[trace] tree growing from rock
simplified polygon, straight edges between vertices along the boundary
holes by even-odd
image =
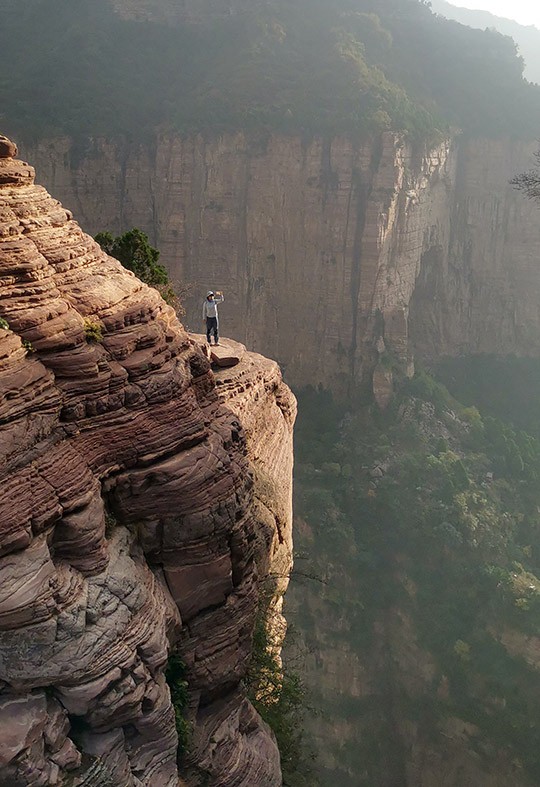
[[[166,269],[158,261],[161,253],[150,245],[148,237],[144,232],[137,228],[133,228],[122,235],[114,237],[111,232],[100,232],[95,237],[96,241],[106,253],[120,261],[123,266],[134,273],[142,281],[158,290],[166,302],[173,306],[178,312],[180,308],[180,300],[172,285]]]
[[[511,182],[516,188],[524,192],[529,199],[540,200],[540,149],[534,155],[536,162],[536,166],[528,171],[520,174],[513,178]]]

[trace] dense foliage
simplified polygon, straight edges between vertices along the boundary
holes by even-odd
[[[366,410],[346,414],[323,393],[306,392],[301,396],[297,437],[297,547],[315,556],[312,570],[328,578],[321,598],[304,598],[295,615],[307,637],[327,654],[328,645],[356,655],[369,673],[366,694],[321,692],[314,697],[336,726],[347,725],[358,731],[352,742],[330,740],[330,757],[335,765],[323,772],[323,784],[364,785],[399,783],[409,763],[403,731],[409,721],[431,746],[443,752],[448,749],[447,724],[458,718],[478,731],[464,743],[490,769],[494,751],[503,752],[534,784],[540,781],[540,729],[535,718],[540,695],[540,671],[527,640],[540,634],[540,442],[534,405],[528,407],[534,421],[530,433],[517,426],[520,397],[514,402],[495,391],[496,404],[487,409],[474,389],[488,393],[483,384],[471,387],[466,408],[428,374],[421,373],[405,387],[391,412],[383,416]],[[513,368],[501,362],[496,371],[512,388]],[[539,403],[540,377],[529,389],[530,400]],[[453,377],[471,380],[471,367],[459,372],[455,361]],[[321,675],[308,684],[316,691]],[[474,379],[482,379],[481,365]]]
[[[88,343],[99,343],[102,341],[103,337],[102,327],[100,323],[90,318],[84,318],[84,327],[86,339]]]
[[[455,5],[444,0],[430,0],[432,11],[439,13],[448,19],[452,19],[465,25],[483,30],[491,28],[497,30],[504,35],[512,37],[518,46],[520,54],[524,58],[525,64],[524,75],[531,82],[540,82],[540,31],[536,26],[530,25],[524,26],[511,19],[500,17],[483,10],[474,10]]]
[[[68,133],[83,141],[86,136],[123,134],[134,140],[149,139],[159,130],[218,132],[237,128],[316,133],[348,131],[363,134],[386,128],[404,129],[424,139],[451,124],[478,133],[535,135],[540,127],[540,90],[522,81],[522,63],[511,40],[495,32],[474,30],[433,15],[428,4],[417,0],[273,0],[242,5],[242,12],[234,13],[239,0],[222,0],[229,13],[208,15],[203,21],[183,21],[174,25],[123,19],[114,13],[110,0],[4,0],[0,33],[0,100],[5,131],[24,137]]]
[[[165,676],[170,689],[171,699],[175,714],[175,721],[178,738],[178,759],[180,760],[186,752],[188,747],[192,730],[191,726],[187,718],[187,713],[189,702],[188,685],[185,677],[186,673],[185,666],[178,654],[174,653],[170,656],[168,663]]]

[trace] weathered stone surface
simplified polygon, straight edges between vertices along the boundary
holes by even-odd
[[[292,515],[292,490],[289,480],[291,476],[293,459],[292,432],[296,414],[296,402],[289,389],[283,382],[280,369],[276,363],[256,353],[247,353],[244,346],[227,338],[226,345],[232,355],[239,358],[239,363],[231,369],[215,369],[217,392],[220,398],[235,414],[244,426],[249,455],[253,462],[255,477],[254,490],[258,508],[258,523],[266,523],[266,527],[259,530],[259,538],[267,538],[270,548],[262,547],[258,550],[259,560],[263,561],[259,568],[263,576],[270,574],[284,593],[291,567],[292,543],[291,519]]]
[[[221,339],[219,346],[210,346],[210,361],[216,366],[222,368],[226,368],[237,365],[241,360],[245,350],[239,351],[242,346],[235,342],[235,349],[231,346],[231,342]]]
[[[279,760],[277,749],[269,743],[268,730],[262,727],[253,708],[239,692],[235,691],[217,703],[210,714],[207,709],[201,709],[197,718],[197,734],[193,742],[195,755],[200,765],[220,787],[234,787],[238,784],[260,784],[266,787],[280,787],[282,782],[278,775],[279,771]],[[239,758],[236,753],[239,740],[244,756]],[[251,773],[252,783],[246,780],[246,771]]]
[[[5,767],[21,751],[27,748],[40,737],[43,731],[47,717],[46,712],[46,699],[44,693],[24,697],[11,696],[5,696],[0,703],[0,765]]]
[[[0,158],[14,158],[17,154],[17,148],[15,144],[4,135],[0,135]]]
[[[0,185],[10,185],[15,186],[32,185],[34,176],[34,169],[24,162],[9,158],[0,157]]]
[[[85,224],[95,232],[106,227],[119,233],[136,225],[149,231],[173,277],[192,285],[187,305],[187,321],[198,325],[201,300],[208,287],[225,290],[226,300],[219,312],[223,332],[280,361],[288,381],[298,386],[321,383],[341,391],[368,378],[377,362],[375,348],[382,335],[389,350],[407,364],[412,348],[423,357],[466,352],[540,353],[539,276],[540,233],[536,206],[509,186],[510,177],[529,168],[538,142],[458,139],[422,153],[392,134],[364,143],[344,138],[303,140],[298,137],[273,135],[264,146],[239,133],[214,138],[161,136],[154,152],[135,146],[120,149],[112,142],[97,139],[76,169],[70,169],[70,140],[47,140],[26,154],[38,163],[46,183],[69,205],[79,205]],[[167,4],[139,0],[141,13]],[[183,13],[190,4],[171,3],[169,11]],[[117,0],[118,5],[134,10],[133,0]]]
[[[237,365],[242,359],[246,352],[246,348],[238,342],[221,337],[218,345],[208,343],[205,335],[201,334],[190,334],[192,339],[201,350],[214,367],[225,368]]]
[[[375,401],[380,410],[385,411],[392,399],[393,393],[393,375],[392,370],[384,367],[378,364],[373,373],[373,393]]]
[[[193,294],[187,302],[188,318],[199,318],[201,294],[211,287],[224,290],[227,297],[219,312],[222,332],[280,359],[289,380],[296,385],[329,383],[342,390],[372,370],[373,343],[383,334],[390,348],[400,356],[408,354],[408,307],[426,244],[447,241],[456,159],[449,143],[416,157],[402,139],[388,133],[375,143],[353,142],[345,138],[306,140],[272,135],[264,149],[241,133],[213,139],[160,138],[156,157],[151,159],[142,148],[130,150],[122,170],[119,151],[105,141],[96,141],[92,153],[74,173],[61,164],[70,144],[62,140],[34,151],[58,192],[71,204],[81,204],[91,227],[119,230],[109,219],[118,214],[121,199],[126,226],[154,227],[147,196],[138,186],[143,171],[155,197],[153,209],[159,217],[159,247],[173,277],[190,283]],[[97,205],[89,191],[89,183],[102,195]]]
[[[460,145],[451,236],[446,244],[433,244],[426,255],[411,303],[410,316],[411,338],[417,352],[426,358],[473,353],[513,354],[536,357],[540,356],[540,314],[538,308],[540,293],[540,224],[538,220],[538,205],[513,188],[509,181],[518,173],[531,168],[537,141],[528,144],[505,140],[484,139],[463,141]]]
[[[0,694],[0,785],[58,785],[69,773],[74,785],[179,785],[174,714],[163,672],[172,643],[178,643],[188,670],[196,737],[223,723],[228,731],[209,760],[196,748],[191,763],[208,772],[208,784],[244,786],[280,784],[279,761],[274,739],[238,689],[249,659],[261,568],[273,561],[272,539],[260,534],[278,526],[260,515],[262,493],[254,494],[253,474],[270,456],[252,454],[257,440],[246,434],[232,403],[242,396],[218,394],[209,363],[156,292],[105,255],[62,206],[33,181],[33,168],[11,158],[15,148],[5,143],[6,156],[0,159],[0,315],[10,325],[0,331]],[[261,400],[252,417],[262,422],[261,405],[288,441],[284,467],[273,471],[286,488],[280,498],[290,496],[293,401],[273,365],[273,390],[267,390],[270,377],[257,371],[262,361],[255,360],[245,383],[259,392],[236,409],[249,411],[249,400]],[[222,696],[237,696],[230,721],[222,717]],[[278,523],[289,535],[283,561],[290,563],[290,509],[289,520]],[[290,396],[287,420],[277,402]]]

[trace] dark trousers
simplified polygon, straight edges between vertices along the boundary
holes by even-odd
[[[211,335],[213,331],[214,339],[215,343],[218,343],[218,321],[217,317],[206,317],[206,328],[207,342],[210,343]]]

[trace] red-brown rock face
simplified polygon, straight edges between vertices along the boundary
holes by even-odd
[[[74,784],[179,785],[174,714],[163,672],[172,642],[178,642],[188,670],[195,748],[184,775],[192,783],[238,786],[281,784],[278,753],[270,733],[245,698],[239,685],[250,657],[251,633],[257,605],[257,574],[277,561],[288,568],[290,557],[291,434],[295,403],[273,363],[249,354],[217,394],[209,363],[156,291],[145,286],[84,234],[67,210],[34,183],[33,168],[13,158],[16,148],[0,137],[0,317],[0,371],[0,785],[10,785]],[[284,490],[274,502],[253,489],[253,468]],[[262,423],[276,438],[265,443],[257,431]],[[248,426],[249,458],[242,418]]]

